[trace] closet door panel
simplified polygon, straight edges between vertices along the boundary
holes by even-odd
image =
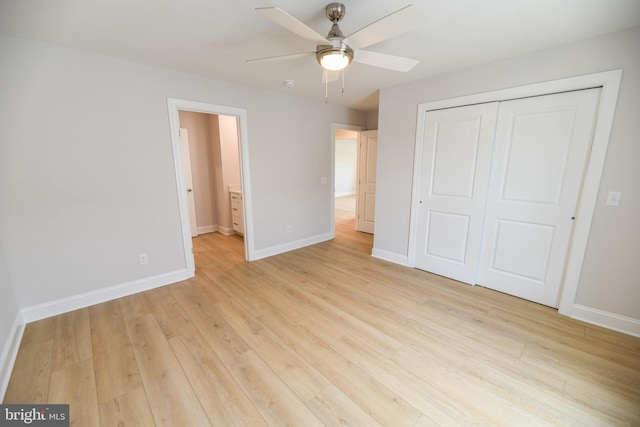
[[[500,103],[496,133],[492,171],[485,217],[485,228],[477,282],[487,287],[549,306],[556,306],[561,285],[579,196],[590,147],[600,89],[592,89],[509,101]]]
[[[422,148],[421,169],[419,186],[420,190],[415,245],[415,267],[467,283],[474,283],[481,244],[482,227],[491,160],[491,151],[495,129],[497,103],[492,103],[426,112]]]
[[[501,199],[507,201],[520,201],[531,203],[558,205],[560,197],[560,193],[567,165],[568,156],[572,141],[571,136],[575,111],[572,107],[567,109],[552,111],[516,112],[512,113],[509,139],[506,145],[507,154],[501,193]],[[534,185],[532,185],[532,177],[536,177]]]

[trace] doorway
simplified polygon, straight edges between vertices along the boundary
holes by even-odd
[[[192,238],[196,238],[195,245],[206,233],[219,233],[227,236],[234,235],[241,239],[243,234],[241,217],[242,207],[242,197],[240,175],[240,162],[237,129],[237,117],[231,116],[179,110],[179,117],[185,181]],[[196,266],[203,258],[196,253]]]
[[[359,132],[353,130],[337,129],[335,133],[335,174],[334,178],[335,188],[335,221],[336,227],[346,227],[355,230],[356,206],[357,171],[358,163],[358,152],[357,148]]]
[[[332,197],[332,228],[335,234],[336,215],[340,215],[340,220],[349,222],[353,218],[353,227],[358,231],[373,234],[374,230],[376,172],[377,156],[377,130],[364,131],[362,127],[337,124],[332,124],[333,143],[332,148],[332,175],[334,191]],[[335,211],[337,207],[341,208],[339,212]]]
[[[243,230],[245,259],[249,260],[253,258],[252,234],[251,197],[247,156],[248,144],[246,137],[247,133],[247,117],[246,110],[237,108],[169,98],[168,105],[174,163],[181,223],[183,247],[187,272],[192,277],[195,271],[195,263],[189,216],[189,206],[184,171],[184,166],[180,136],[180,112],[187,112],[202,113],[218,117],[227,116],[235,120],[233,126],[237,136],[236,153],[239,164],[237,172],[239,176],[238,183],[227,184],[226,194],[229,199],[229,211],[227,215],[231,216],[231,201],[228,190],[230,185],[234,185],[242,195],[243,203]],[[202,232],[215,231],[206,227]],[[224,187],[224,180],[219,180]],[[222,197],[225,191],[220,191]]]
[[[355,230],[357,179],[357,166],[358,162],[357,147],[359,133],[365,129],[359,126],[335,123],[331,124],[331,161],[332,176],[331,211],[331,228],[334,238],[336,227],[341,227]]]

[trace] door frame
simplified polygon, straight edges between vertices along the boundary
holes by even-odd
[[[412,188],[408,256],[408,265],[415,268],[415,256],[418,203],[419,199],[421,162],[423,150],[423,138],[425,123],[425,115],[427,111],[491,102],[498,102],[521,98],[600,87],[601,93],[593,136],[590,154],[587,163],[577,211],[579,214],[575,222],[573,234],[569,246],[563,282],[561,286],[558,308],[559,313],[568,316],[572,315],[596,204],[609,141],[622,74],[622,69],[614,70],[503,89],[471,95],[418,104],[418,109],[414,158],[414,172]]]
[[[330,238],[335,238],[335,166],[335,160],[336,152],[335,154],[336,142],[336,131],[340,129],[360,132],[365,131],[365,127],[357,125],[352,125],[339,123],[331,123],[331,149],[330,156],[331,160],[330,173],[330,187],[331,193],[329,210],[330,224]]]
[[[253,222],[251,204],[251,192],[249,174],[247,117],[247,113],[245,109],[172,98],[167,99],[174,164],[174,170],[176,181],[183,247],[187,273],[193,278],[195,271],[195,263],[189,223],[189,213],[184,188],[185,188],[179,130],[179,110],[210,114],[235,116],[237,120],[240,157],[240,173],[244,207],[245,232],[244,237],[245,259],[249,261],[255,259],[253,244]]]

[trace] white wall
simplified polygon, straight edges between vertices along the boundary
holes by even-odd
[[[348,195],[352,195],[356,193],[357,169],[357,139],[336,139],[335,156],[335,197]]]
[[[15,297],[14,289],[7,265],[2,242],[0,240],[0,342],[2,345],[0,353],[0,401],[2,401],[7,386],[20,337],[19,335],[22,329],[22,319],[20,315],[18,303]]]
[[[254,245],[258,250],[330,233],[332,190],[319,179],[331,174],[331,122],[365,125],[364,113],[324,103],[322,96],[315,102],[114,58],[0,35],[0,100],[0,128],[2,132],[0,167],[0,239],[4,244],[6,260],[19,308],[24,309],[83,294],[96,294],[107,288],[134,283],[185,269],[167,106],[168,97],[243,108],[248,112],[248,139],[255,236]],[[148,253],[149,263],[140,266],[137,254]],[[288,224],[295,225],[292,234],[285,231]]]
[[[631,30],[487,64],[391,88],[381,90],[380,101],[376,221],[374,249],[406,258],[408,251],[410,204],[417,107],[419,103],[450,98],[574,76],[622,68],[623,75],[611,137],[585,260],[575,304],[586,307],[594,312],[601,311],[608,315],[622,316],[632,323],[640,323],[640,264],[637,259],[640,252],[640,171],[638,164],[640,157],[640,119],[640,27]],[[620,208],[605,207],[606,193],[611,190],[623,191]]]

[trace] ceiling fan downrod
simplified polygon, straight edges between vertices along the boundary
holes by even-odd
[[[344,96],[345,92],[344,87],[344,81],[345,67],[352,61],[354,53],[352,49],[343,42],[345,37],[337,23],[342,20],[346,12],[346,7],[340,3],[330,3],[325,8],[327,17],[333,24],[326,38],[332,44],[329,46],[317,46],[317,50],[316,55],[318,60],[322,65],[322,58],[327,55],[339,55],[348,58],[346,65],[340,68],[342,80],[342,95]],[[325,103],[328,103],[328,73],[327,69],[323,64],[325,80]]]

